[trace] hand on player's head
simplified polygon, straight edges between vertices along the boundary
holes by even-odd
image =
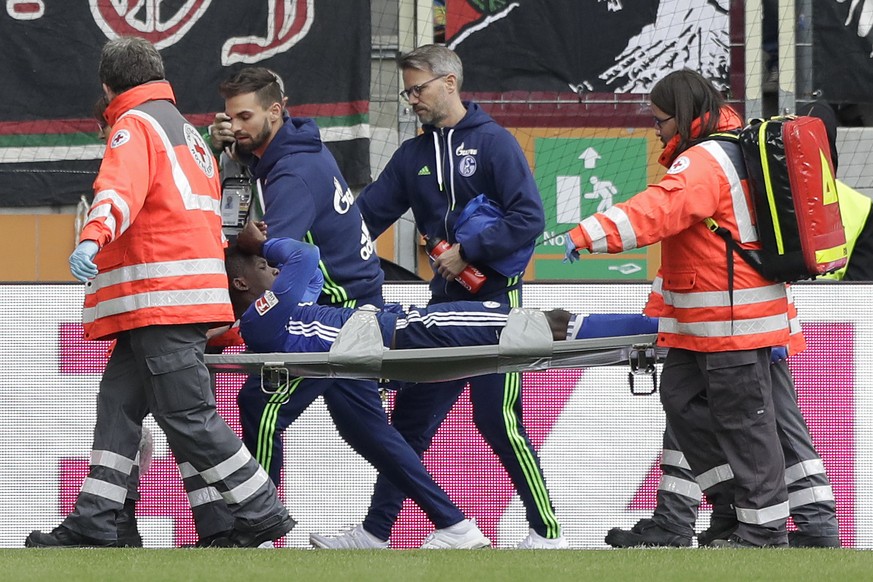
[[[264,243],[266,240],[267,225],[262,221],[254,222],[249,220],[237,237],[237,244],[241,251],[251,254],[260,254]]]

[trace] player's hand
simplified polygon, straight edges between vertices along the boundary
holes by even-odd
[[[241,251],[251,254],[260,254],[264,243],[266,240],[266,224],[262,221],[256,222],[248,221],[237,237],[237,245]]]
[[[79,281],[84,283],[93,278],[98,274],[98,269],[93,259],[99,249],[98,245],[95,241],[87,240],[79,244],[69,258],[70,270],[73,276]]]
[[[215,115],[213,124],[209,126],[209,133],[212,146],[214,150],[221,150],[227,147],[231,147],[234,143],[235,139],[232,129],[231,118],[221,111]]]
[[[566,246],[565,256],[562,262],[572,264],[580,259],[580,255],[569,233],[569,232],[564,234],[565,240],[565,248]]]

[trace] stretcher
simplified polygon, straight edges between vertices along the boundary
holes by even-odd
[[[407,382],[438,382],[496,373],[523,372],[553,369],[572,369],[623,364],[630,365],[632,375],[654,373],[654,363],[663,356],[663,351],[655,348],[656,333],[560,341],[554,341],[544,314],[538,310],[516,309],[511,314],[497,344],[419,349],[388,350],[383,347],[381,334],[374,314],[363,311],[357,312],[344,326],[330,351],[317,353],[245,353],[206,355],[206,364],[214,373],[235,373],[258,374],[280,384],[287,377],[377,379]]]

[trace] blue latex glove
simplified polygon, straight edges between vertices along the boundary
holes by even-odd
[[[98,243],[90,240],[87,240],[80,243],[69,257],[70,271],[75,278],[84,283],[93,278],[99,273],[96,265],[92,260],[99,249]]]
[[[572,264],[580,259],[580,255],[573,242],[568,231],[568,233],[565,233],[565,246],[566,250],[565,255],[563,262]]]
[[[787,351],[787,347],[783,346],[773,347],[771,350],[771,364],[774,364],[780,361],[787,359],[788,355]]]

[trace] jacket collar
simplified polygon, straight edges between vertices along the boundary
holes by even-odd
[[[693,144],[699,138],[704,117],[701,117],[694,120],[691,125],[690,141],[681,152],[679,149],[681,137],[677,132],[666,145],[658,160],[661,165],[668,168],[671,166],[676,157]],[[719,121],[716,131],[726,131],[742,127],[742,120],[736,112],[729,106],[725,106],[720,110]]]
[[[131,109],[148,101],[159,100],[167,100],[175,104],[175,98],[171,85],[166,81],[163,80],[159,81],[154,81],[139,85],[118,95],[111,101],[104,114],[110,126],[114,125],[117,121],[119,117]]]

